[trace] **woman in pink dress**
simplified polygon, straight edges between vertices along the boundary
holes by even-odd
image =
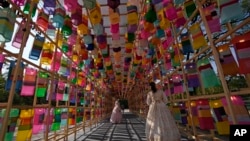
[[[118,99],[115,103],[115,107],[113,108],[110,120],[112,123],[120,123],[122,118],[122,116],[120,104]]]
[[[157,89],[156,85],[154,82],[150,82],[151,90],[147,95],[147,104],[149,105],[149,109],[146,122],[146,133],[147,141],[180,141],[181,139],[180,134],[178,128],[170,111],[166,105],[167,101],[167,99],[162,89]]]

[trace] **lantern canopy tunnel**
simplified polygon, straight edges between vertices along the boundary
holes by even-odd
[[[110,116],[116,100],[119,100],[124,107],[144,119],[147,115],[148,108],[146,104],[147,94],[150,90],[149,82],[156,82],[158,88],[163,90],[168,100],[167,105],[180,129],[193,136],[202,138],[203,134],[214,139],[216,135],[222,135],[229,136],[229,126],[233,124],[249,124],[250,95],[250,49],[249,45],[250,41],[250,5],[250,0],[115,0],[0,0],[0,67],[1,71],[0,84],[0,140],[11,141],[14,137],[17,141],[34,139],[41,134],[45,140],[64,138],[70,134],[76,135],[78,130],[91,126]],[[237,9],[232,14],[231,9]],[[18,131],[13,130],[17,127]],[[200,132],[200,130],[209,132]]]

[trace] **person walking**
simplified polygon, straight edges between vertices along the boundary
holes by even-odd
[[[180,141],[181,137],[178,128],[170,111],[166,105],[167,101],[167,99],[164,93],[160,88],[159,86],[157,89],[157,84],[154,82],[150,82],[151,91],[147,93],[147,105],[149,105],[149,110],[147,115],[145,132],[146,132],[147,141]]]
[[[122,118],[121,108],[120,105],[119,100],[116,100],[114,108],[113,108],[110,120],[111,123],[116,123],[114,124],[119,123],[120,123]]]

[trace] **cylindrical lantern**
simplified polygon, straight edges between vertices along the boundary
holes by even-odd
[[[63,27],[65,14],[66,14],[64,8],[59,6],[58,6],[55,11],[55,13],[53,17],[53,21],[52,19],[53,23],[52,21],[54,27],[57,28],[62,28]]]

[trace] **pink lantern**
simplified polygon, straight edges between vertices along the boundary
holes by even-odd
[[[77,27],[77,26],[81,24],[83,19],[82,16],[82,8],[79,4],[77,7],[77,9],[75,9],[75,10],[71,15],[72,24]]]
[[[215,5],[211,5],[205,8],[204,9],[205,16],[210,30],[212,32],[210,33],[219,32],[221,30],[220,21],[220,19],[216,10],[214,6]]]
[[[0,54],[0,63],[2,64],[3,63],[5,59],[5,55],[4,54]]]
[[[119,31],[119,23],[115,24],[111,24],[110,31],[112,33],[118,33]]]
[[[73,30],[73,32],[69,37],[67,41],[68,45],[71,46],[75,45],[76,43],[77,38],[77,34],[76,31]]]
[[[22,47],[21,46],[21,45],[23,38],[25,26],[25,22],[23,21],[22,21],[19,27],[19,28],[16,33],[13,39],[12,46],[18,48]]]
[[[177,12],[174,6],[170,6],[166,9],[165,13],[167,18],[171,21],[172,21],[178,17],[177,14]]]
[[[64,7],[66,11],[71,12],[76,9],[77,9],[78,5],[79,5],[78,2],[79,1],[68,0],[64,0]]]
[[[141,30],[141,31],[140,35],[142,39],[148,39],[149,35],[150,37],[150,32],[144,31],[146,30]]]
[[[112,36],[112,40],[119,40],[120,38],[120,33],[119,32],[117,33],[113,33]]]
[[[61,52],[56,52],[52,62],[51,65],[51,70],[54,71],[58,71],[60,67],[60,65],[62,54]]]
[[[24,6],[25,0],[10,0],[18,6]]]

